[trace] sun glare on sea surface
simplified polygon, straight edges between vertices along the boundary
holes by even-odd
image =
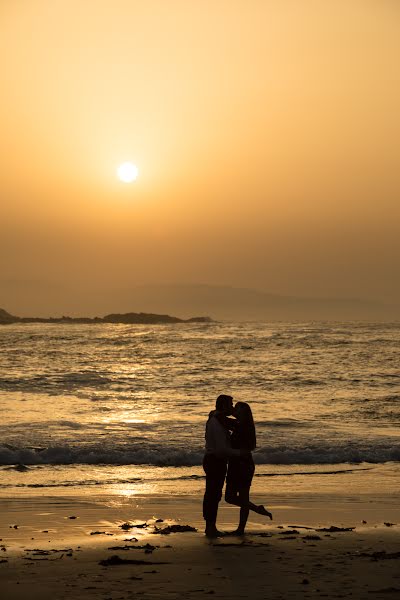
[[[125,183],[130,183],[136,180],[138,176],[138,167],[130,162],[123,162],[117,169],[117,175],[120,180]]]

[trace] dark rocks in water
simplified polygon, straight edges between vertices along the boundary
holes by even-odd
[[[94,531],[89,533],[91,534],[89,535],[103,535],[112,536],[115,534],[104,532],[106,531]]]
[[[279,535],[298,534],[299,534],[299,531],[294,529],[292,530],[287,530],[279,532]]]
[[[0,325],[19,323],[43,323],[58,324],[56,323],[67,324],[71,323],[78,324],[100,324],[104,323],[115,324],[164,324],[187,323],[208,323],[213,322],[211,318],[207,316],[194,317],[187,319],[183,319],[168,315],[164,315],[149,313],[115,313],[109,314],[103,317],[72,317],[66,316],[45,318],[41,317],[18,317],[7,313],[4,309],[0,309]]]
[[[170,323],[178,323],[183,321],[179,318],[166,315],[162,315],[147,313],[127,313],[125,314],[111,314],[107,315],[102,319],[106,323],[114,323],[137,324],[147,324]]]
[[[203,317],[193,317],[185,320],[185,322],[190,323],[210,323],[214,321],[210,318],[211,317],[205,316]]]
[[[356,527],[349,527],[345,528],[333,526],[328,527],[330,528],[320,528],[316,529],[316,531],[323,532],[350,532],[356,529]]]
[[[169,535],[167,534],[182,532],[195,532],[198,530],[197,529],[191,526],[187,525],[171,525],[161,529],[157,528],[155,530],[153,533],[158,534]]]
[[[307,540],[311,541],[321,540],[321,537],[317,535],[306,535],[302,537],[303,540]]]
[[[106,323],[142,324],[157,324],[180,323],[189,322],[187,323],[200,322],[211,322],[210,317],[194,317],[186,320],[168,315],[163,315],[148,313],[127,313],[123,314],[110,314],[103,317],[102,321]]]
[[[384,522],[384,525],[387,527],[391,527],[395,525],[395,523],[388,522]]]
[[[117,555],[114,555],[109,558],[99,561],[99,565],[104,566],[115,566],[127,564],[142,565],[167,564],[172,564],[167,562],[155,562],[142,560],[132,559],[123,559]]]

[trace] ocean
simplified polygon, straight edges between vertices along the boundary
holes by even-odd
[[[135,325],[21,324],[0,327],[0,494],[51,493],[98,488],[170,494],[198,492],[203,484],[202,463],[205,421],[219,393],[231,394],[235,401],[248,401],[253,409],[257,433],[257,448],[254,454],[258,484],[282,477],[289,487],[290,477],[297,474],[306,482],[308,474],[326,474],[359,472],[368,488],[373,474],[380,473],[381,483],[391,489],[400,472],[400,323],[286,323],[202,323],[163,325]]]

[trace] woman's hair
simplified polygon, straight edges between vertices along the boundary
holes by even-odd
[[[235,410],[237,407],[240,411],[240,417],[238,420],[240,424],[241,434],[242,439],[244,446],[249,448],[253,451],[256,447],[256,435],[254,422],[252,412],[250,406],[245,402],[237,402],[235,406]]]

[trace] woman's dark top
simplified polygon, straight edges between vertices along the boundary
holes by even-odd
[[[251,452],[253,450],[251,438],[248,431],[248,428],[236,422],[230,439],[232,448],[244,450],[248,450],[248,454],[240,457],[234,457],[229,459],[227,477],[227,488],[231,491],[236,491],[243,488],[250,488],[255,468]]]

